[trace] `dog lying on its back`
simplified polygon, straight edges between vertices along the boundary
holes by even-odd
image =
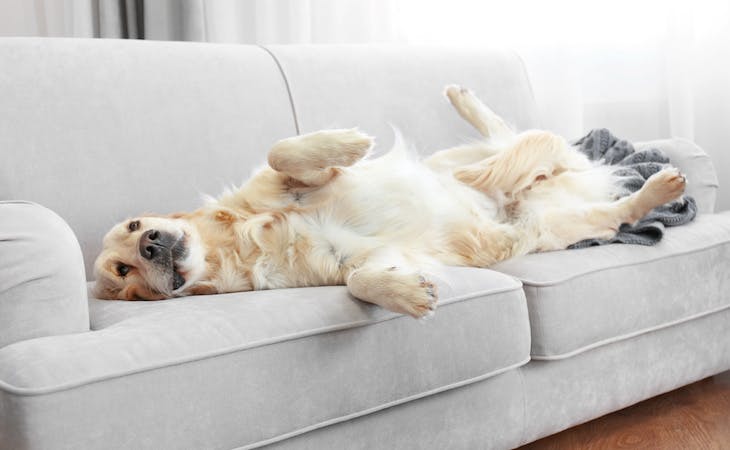
[[[562,138],[546,131],[515,132],[468,91],[452,85],[445,92],[458,113],[478,130],[485,139],[480,143],[444,150],[420,162],[398,145],[389,153],[377,159],[364,159],[372,145],[372,139],[356,130],[327,130],[282,140],[273,146],[268,155],[269,165],[238,189],[195,211],[161,216],[137,217],[118,224],[105,236],[103,249],[96,262],[96,296],[106,299],[155,300],[181,296],[279,288],[345,284],[354,297],[419,319],[435,311],[437,298],[436,287],[424,273],[441,265],[486,267],[510,257],[534,252],[562,249],[587,238],[610,238],[622,223],[634,223],[655,207],[681,196],[686,180],[676,169],[665,169],[650,177],[640,191],[616,201],[617,178],[610,167],[591,163]]]

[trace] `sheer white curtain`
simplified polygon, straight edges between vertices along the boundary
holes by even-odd
[[[399,0],[32,0],[0,0],[0,36],[128,37],[161,40],[181,40],[256,44],[289,43],[361,43],[402,41],[397,24]],[[127,24],[134,27],[137,14],[142,23],[143,34],[125,33],[123,29]]]
[[[402,43],[509,46],[517,49],[526,63],[540,111],[541,126],[574,138],[593,127],[605,127],[630,140],[641,140],[674,136],[694,140],[710,153],[718,169],[722,186],[730,183],[730,0],[614,0],[610,2],[571,0],[458,0],[440,1],[418,0],[87,0],[0,0],[0,7],[16,15],[0,14],[0,35],[27,35],[121,37],[265,44],[278,43]],[[719,209],[730,209],[730,191],[721,187]]]
[[[557,131],[566,136],[578,136],[590,128],[605,127],[630,140],[645,140],[663,137],[682,137],[695,141],[710,153],[718,169],[721,187],[718,209],[730,209],[730,190],[724,187],[730,184],[730,0],[615,0],[608,2],[571,0],[533,1],[526,0],[477,2],[465,0],[451,0],[447,2],[427,2],[416,0],[401,0],[400,30],[407,42],[452,43],[464,45],[505,45],[517,49],[525,61],[540,111],[541,126]]]

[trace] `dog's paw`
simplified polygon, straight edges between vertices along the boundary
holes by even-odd
[[[664,204],[680,197],[685,191],[687,181],[685,176],[676,168],[666,168],[656,173],[649,177],[640,191],[642,200],[646,202],[653,208]]]
[[[468,89],[455,84],[453,85],[447,85],[444,90],[444,94],[452,105],[456,106],[463,105],[467,100],[467,98],[473,95]]]
[[[327,167],[350,166],[365,156],[375,143],[373,138],[361,132],[356,128],[352,129],[344,129],[324,130],[280,140],[270,150],[268,160],[271,167],[278,171],[299,173],[303,170],[320,170]]]
[[[383,292],[387,298],[388,308],[396,312],[409,315],[417,319],[423,319],[433,315],[437,306],[438,294],[437,285],[427,279],[424,275],[417,273],[410,273],[404,274],[392,273],[387,283],[387,292]]]
[[[434,315],[438,299],[438,290],[437,285],[430,281],[424,275],[419,275],[418,278],[420,291],[417,296],[413,298],[413,309],[416,314],[409,314],[419,319],[427,319]]]
[[[347,285],[351,293],[357,298],[380,306],[394,312],[411,316],[418,319],[426,318],[434,313],[437,305],[438,295],[437,286],[423,275],[417,272],[405,271],[396,266],[391,266],[384,270],[357,270],[350,275],[347,281]]]
[[[331,130],[322,131],[318,137],[324,141],[328,141],[329,145],[324,146],[335,149],[335,158],[331,165],[349,166],[361,159],[365,157],[368,152],[374,145],[374,138],[360,131],[356,128],[351,129]]]

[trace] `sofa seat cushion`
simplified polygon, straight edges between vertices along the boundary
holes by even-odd
[[[90,300],[91,332],[21,341],[0,349],[0,405],[4,396],[13,396],[15,402],[62,393],[77,415],[90,415],[81,421],[92,423],[96,414],[125,422],[125,429],[140,426],[139,436],[154,422],[155,429],[181,430],[191,436],[187,444],[217,442],[222,449],[274,440],[493,376],[529,361],[529,325],[524,294],[518,281],[493,271],[469,268],[448,268],[436,278],[442,299],[436,315],[423,323],[351,298],[343,286],[264,291],[184,298],[154,302],[135,302]],[[35,431],[61,426],[64,421],[40,424],[28,417],[16,417],[14,423],[36,423]],[[10,408],[8,414],[32,414],[33,407]]]
[[[514,276],[523,282],[528,304],[532,337],[532,359],[559,359],[568,357],[595,347],[716,312],[730,307],[730,211],[719,214],[700,215],[689,225],[667,229],[663,241],[652,247],[616,244],[577,250],[569,250],[529,255],[499,263],[493,269]]]

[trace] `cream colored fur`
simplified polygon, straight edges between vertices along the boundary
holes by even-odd
[[[621,224],[636,222],[653,208],[681,196],[686,180],[675,169],[663,170],[649,179],[641,191],[616,201],[616,178],[609,167],[594,164],[568,145],[564,139],[549,132],[533,131],[517,134],[467,90],[451,85],[445,93],[457,111],[483,135],[483,142],[442,151],[421,162],[399,139],[391,152],[377,159],[366,159],[373,140],[357,130],[328,130],[286,139],[274,145],[269,154],[269,167],[261,170],[248,183],[193,212],[161,217],[140,217],[140,228],[132,231],[128,221],[114,227],[104,239],[104,249],[96,262],[97,294],[102,298],[149,299],[261,289],[346,284],[354,297],[418,318],[431,314],[437,306],[437,289],[428,276],[443,265],[487,267],[504,259],[537,251],[558,250],[583,239],[613,236]],[[183,238],[188,252],[165,273],[138,254],[140,232],[154,228]],[[185,284],[173,290],[173,269],[183,276]]]

